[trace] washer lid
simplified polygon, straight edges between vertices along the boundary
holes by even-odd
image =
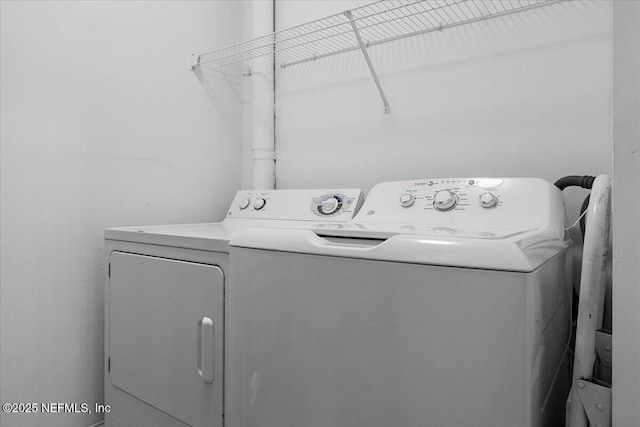
[[[319,235],[317,231],[300,229],[247,229],[238,233],[231,241],[231,247],[238,247],[327,256],[422,264],[510,271],[529,272],[535,269],[570,246],[571,241],[560,241],[552,231],[531,230],[497,237],[459,237],[430,234],[392,234],[387,237],[354,230],[347,234]]]

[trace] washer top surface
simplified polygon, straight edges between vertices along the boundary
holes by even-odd
[[[345,223],[324,223],[310,230],[286,230],[281,233],[273,233],[265,229],[241,231],[232,239],[231,246],[368,259],[512,271],[531,271],[567,248],[572,243],[565,239],[564,222],[564,202],[561,191],[545,180],[534,178],[439,178],[381,183],[372,188],[365,202],[353,221]]]
[[[363,201],[362,191],[358,189],[320,189],[316,190],[242,190],[237,193],[223,221],[215,223],[163,225],[110,228],[105,230],[105,239],[109,240],[158,245],[228,253],[230,240],[240,231],[249,228],[319,228],[328,223],[345,223],[353,218]]]

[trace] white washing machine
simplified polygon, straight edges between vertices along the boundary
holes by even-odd
[[[247,227],[315,227],[326,222],[337,224],[350,220],[362,202],[362,191],[352,189],[339,190],[299,190],[239,191],[222,223],[117,228],[105,230],[108,271],[105,308],[105,404],[111,408],[104,418],[106,426],[149,427],[172,426],[200,426],[215,427],[223,425],[224,389],[225,296],[228,287],[229,242],[235,233]]]
[[[382,183],[373,188],[352,224],[326,224],[314,230],[281,230],[253,229],[240,232],[231,240],[231,281],[227,318],[231,333],[227,348],[227,411],[228,427],[430,427],[534,427],[562,425],[568,380],[566,345],[570,327],[570,305],[565,253],[571,241],[565,240],[563,199],[560,190],[543,180],[523,178],[453,178]]]

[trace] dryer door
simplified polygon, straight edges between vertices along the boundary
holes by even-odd
[[[222,271],[216,266],[117,252],[111,254],[111,277],[109,283],[109,339],[110,379],[113,385],[154,407],[189,425],[196,426],[222,426],[223,368],[223,317],[224,279]]]

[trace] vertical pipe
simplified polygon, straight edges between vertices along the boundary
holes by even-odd
[[[274,70],[273,61],[259,58],[253,61],[251,75],[247,82],[253,86],[253,96],[251,104],[252,113],[251,118],[252,162],[252,189],[275,189],[275,151],[274,128]],[[274,1],[253,1],[251,10],[252,16],[252,35],[254,39],[274,32]]]
[[[611,179],[606,175],[599,175],[594,181],[591,192],[589,205],[587,211],[587,224],[585,232],[578,312],[575,346],[575,353],[571,393],[567,403],[568,409],[567,427],[588,427],[587,417],[575,388],[578,380],[592,378],[595,360],[595,345],[596,331],[601,327],[607,276],[607,260],[609,248],[611,205],[610,206]]]

